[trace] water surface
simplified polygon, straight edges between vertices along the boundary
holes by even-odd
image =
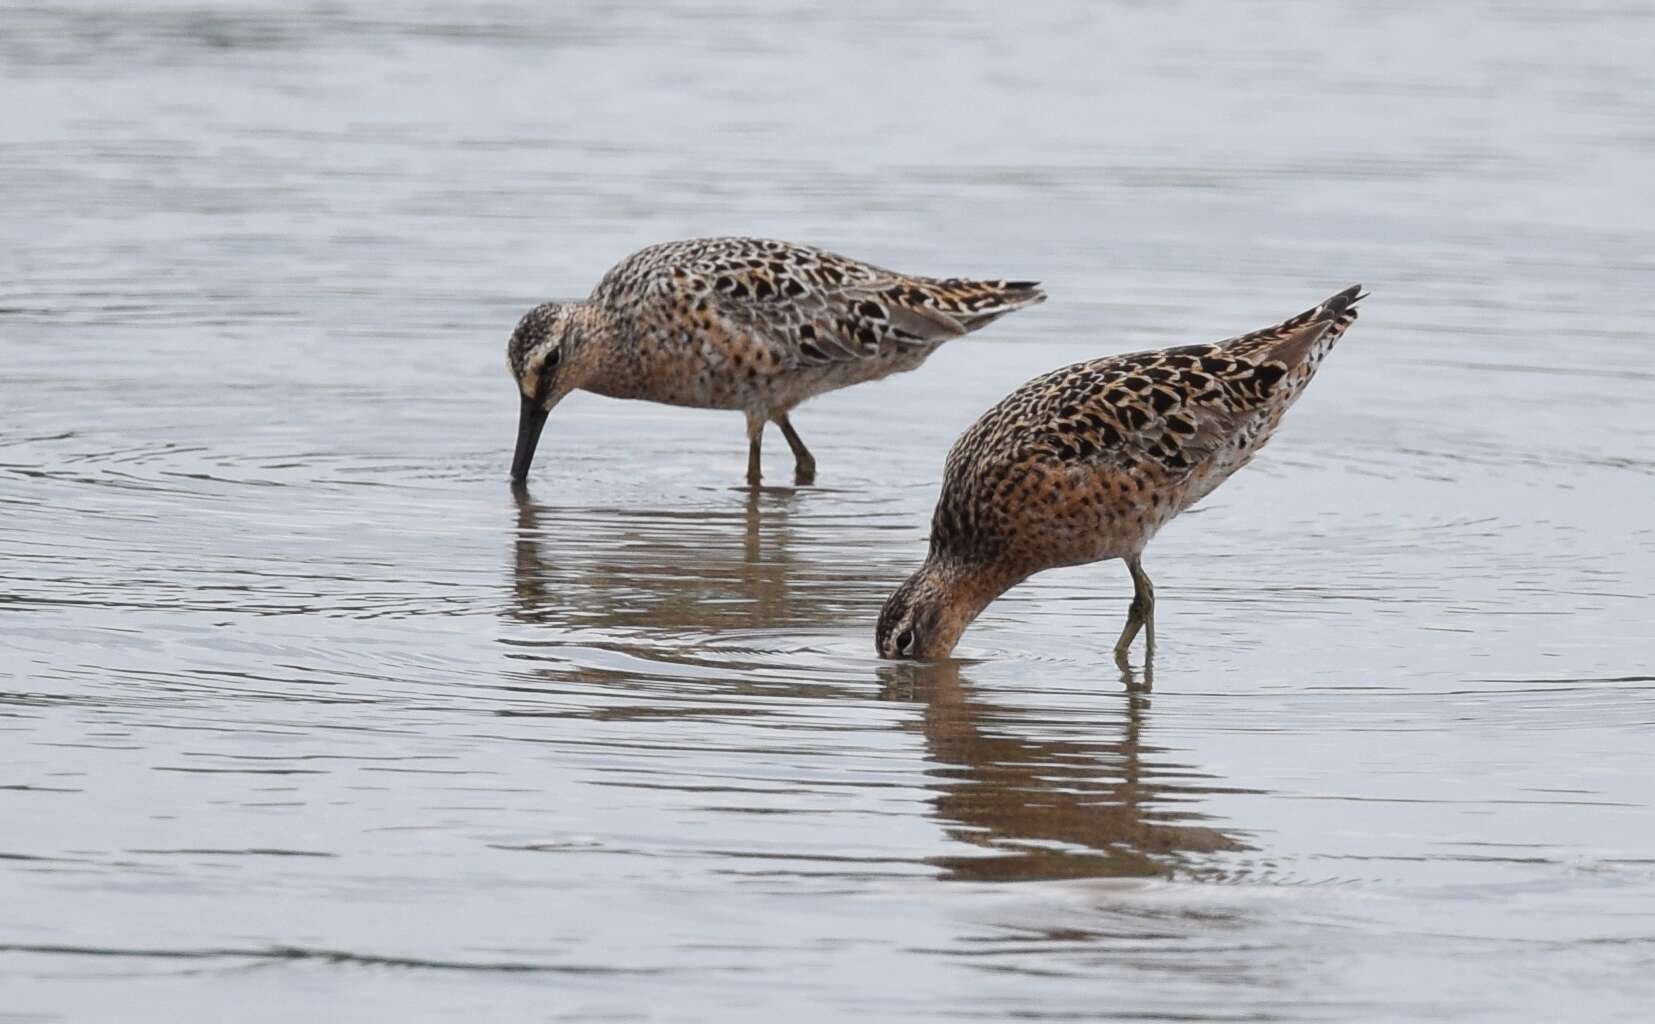
[[[1655,25],[1644,5],[1039,5],[903,3],[829,15],[810,5],[257,4],[87,3],[9,5],[0,26],[0,728],[0,1020],[612,1020],[1643,1019],[1655,991],[1654,580],[1655,316]],[[947,665],[916,669],[871,657],[876,609],[919,558],[946,447],[988,404],[1033,374],[1096,354],[1220,337],[1278,320],[1357,280],[1374,298],[1269,450],[1150,548],[1161,640],[1151,691],[1108,657],[1131,591],[1118,563],[1049,573],[992,607]],[[1054,300],[941,350],[920,372],[820,399],[795,418],[821,463],[820,487],[790,488],[786,447],[771,437],[768,487],[746,491],[740,417],[575,396],[553,415],[527,492],[505,483],[516,409],[502,351],[515,317],[537,300],[583,294],[610,263],[647,242],[718,232],[788,237],[917,271],[1041,278]]]

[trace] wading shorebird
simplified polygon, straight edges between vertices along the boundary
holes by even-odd
[[[607,272],[586,302],[538,305],[521,319],[508,345],[508,361],[521,395],[520,419],[511,474],[514,482],[526,479],[548,412],[572,390],[693,407],[744,411],[747,419],[749,484],[759,482],[761,438],[765,423],[777,423],[795,456],[795,479],[802,484],[814,480],[815,461],[789,420],[789,411],[815,395],[916,368],[943,342],[976,330],[1007,313],[1045,300],[1036,282],[917,277],[887,270],[818,249],[779,241],[742,238],[714,238],[659,244],[633,254]]]
[[[883,658],[946,658],[968,625],[998,596],[1040,570],[1124,558],[1134,584],[1134,597],[1114,652],[1122,660],[1140,629],[1147,629],[1147,655],[1154,654],[1154,592],[1140,559],[1145,546],[1159,529],[1246,464],[1268,440],[1327,354],[1356,318],[1359,285],[1275,326],[1217,343],[1114,356],[1068,366],[1027,382],[994,406],[959,438],[948,457],[925,562],[887,599],[876,626],[876,646]]]

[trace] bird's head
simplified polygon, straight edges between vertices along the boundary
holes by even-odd
[[[543,426],[551,409],[582,382],[579,372],[584,336],[580,306],[575,304],[546,303],[535,307],[522,317],[513,333],[507,348],[508,363],[520,393],[520,418],[511,475],[515,482],[526,480]]]
[[[937,563],[929,560],[893,592],[883,607],[876,628],[876,648],[880,657],[891,659],[936,660],[948,657],[966,628],[999,591],[988,592],[977,578],[947,571]]]

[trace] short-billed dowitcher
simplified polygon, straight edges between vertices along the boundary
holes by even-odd
[[[887,270],[815,248],[778,241],[714,237],[645,247],[610,269],[586,302],[538,305],[521,319],[508,345],[508,362],[520,390],[521,409],[511,477],[525,480],[548,412],[573,389],[697,408],[740,410],[746,414],[749,443],[748,481],[759,482],[761,434],[766,423],[777,423],[794,454],[796,479],[804,484],[814,479],[815,460],[791,424],[788,413],[805,400],[825,392],[918,367],[942,342],[978,329],[1009,312],[1044,300],[1036,282],[917,277]]]
[[[876,627],[877,650],[883,657],[946,658],[967,626],[998,596],[1036,571],[1122,557],[1133,579],[1135,594],[1115,650],[1123,658],[1141,628],[1154,655],[1154,591],[1141,563],[1142,551],[1155,532],[1246,464],[1275,431],[1283,414],[1308,384],[1321,361],[1358,315],[1354,305],[1363,295],[1357,285],[1280,324],[1226,341],[1109,357],[1068,366],[1027,382],[994,406],[960,437],[949,454],[925,563],[886,600]]]

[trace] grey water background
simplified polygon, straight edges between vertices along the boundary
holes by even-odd
[[[1655,991],[1655,515],[1655,9],[1644,3],[1007,4],[219,4],[87,2],[0,9],[0,1021],[349,1020],[1645,1020]],[[947,666],[916,670],[874,660],[871,627],[882,598],[919,559],[946,446],[995,398],[1038,371],[1097,354],[1221,337],[1278,320],[1357,280],[1373,291],[1364,314],[1261,458],[1150,547],[1162,636],[1152,692],[1128,691],[1108,655],[1131,590],[1119,563],[1048,573],[992,607]],[[785,446],[769,438],[769,488],[746,491],[740,417],[575,396],[553,415],[526,499],[505,483],[516,409],[502,348],[516,317],[536,300],[583,295],[610,263],[647,242],[722,232],[787,237],[918,272],[1041,278],[1054,300],[943,349],[919,372],[822,398],[794,417],[822,464],[818,487],[792,489]]]

